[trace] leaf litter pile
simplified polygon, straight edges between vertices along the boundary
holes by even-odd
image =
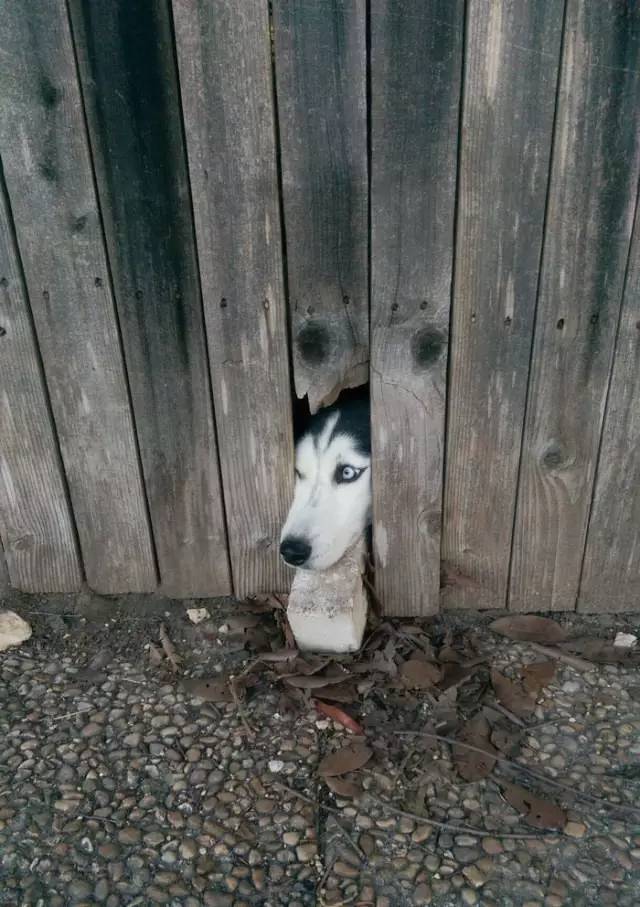
[[[640,824],[640,808],[606,799],[572,787],[547,771],[532,769],[518,759],[522,748],[538,727],[570,718],[539,720],[539,716],[554,705],[548,689],[561,662],[580,670],[592,670],[594,665],[613,664],[634,668],[640,665],[640,650],[591,637],[573,637],[555,620],[531,615],[505,616],[489,624],[489,629],[500,637],[528,644],[535,654],[515,670],[511,664],[497,666],[492,663],[493,650],[485,653],[475,632],[456,632],[438,625],[379,620],[359,652],[349,656],[319,655],[299,652],[286,620],[286,596],[266,596],[248,601],[211,636],[251,658],[237,672],[202,678],[178,678],[185,693],[212,706],[234,703],[248,736],[255,734],[249,716],[252,705],[269,687],[278,693],[277,713],[294,721],[313,708],[321,719],[328,719],[349,733],[348,742],[328,751],[316,769],[323,784],[343,804],[365,797],[392,815],[410,817],[426,826],[501,838],[555,837],[569,827],[566,809],[581,810],[585,819],[606,821],[607,816]],[[504,803],[514,809],[505,831],[443,821],[445,812],[429,798],[429,791],[481,781],[495,785]],[[155,667],[163,666],[180,676],[181,660],[162,625],[157,645],[149,645],[149,658]],[[339,813],[323,795],[317,800],[277,782],[281,788],[330,812]],[[373,789],[383,789],[386,799],[374,796]]]

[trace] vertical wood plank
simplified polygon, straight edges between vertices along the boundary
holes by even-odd
[[[276,75],[289,294],[295,388],[298,398],[307,395],[311,411],[334,400],[341,388],[355,386],[368,381],[369,320],[368,315],[368,208],[366,78],[366,0],[337,0],[331,3],[319,3],[315,0],[273,0]]]
[[[0,547],[0,560],[6,560],[13,586],[21,591],[35,593],[71,592],[81,588],[82,572],[76,546],[73,519],[70,512],[59,455],[25,291],[4,184],[0,178],[0,533],[4,555]]]
[[[428,0],[420,4],[401,4],[388,0],[371,0],[371,129],[372,133],[371,224],[372,231],[371,378],[374,489],[374,545],[378,590],[389,614],[427,614],[438,609],[446,373],[452,271],[457,148],[464,14],[464,0]]]
[[[8,568],[6,562],[4,551],[2,545],[2,540],[0,537],[0,598],[0,605],[5,607],[4,597],[8,595],[11,589],[9,578]]]
[[[155,588],[156,574],[116,320],[91,169],[69,25],[64,0],[42,0],[36,4],[10,2],[3,7],[3,47],[0,76],[4,95],[0,111],[0,149],[31,303],[89,585],[102,593],[145,591]]]
[[[139,5],[123,0],[97,4],[89,0],[72,0],[70,7],[113,280],[163,593],[177,598],[227,594],[231,589],[206,349],[169,4],[168,0]]]
[[[624,297],[603,431],[592,512],[590,516],[578,606],[578,611],[597,612],[640,611],[640,219],[636,208],[636,219],[626,279]]]
[[[515,526],[509,606],[515,610],[569,610],[575,607],[598,447],[632,225],[640,158],[640,134],[636,125],[640,97],[640,10],[636,5],[609,0],[591,4],[568,0],[547,222]]]
[[[221,0],[214,5],[203,0],[174,0],[173,8],[190,171],[218,433],[235,594],[287,588],[291,577],[279,560],[278,536],[292,493],[293,452],[285,306],[283,288],[268,13],[267,5],[257,0]]]
[[[443,606],[492,609],[506,605],[511,545],[548,179],[564,8],[564,0],[542,3],[505,3],[501,0],[468,0],[456,254],[452,326],[443,547]]]

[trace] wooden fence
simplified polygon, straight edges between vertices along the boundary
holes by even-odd
[[[332,0],[6,0],[0,22],[0,153],[0,528],[11,584],[28,592],[74,591],[84,584],[101,593],[152,592],[187,597],[286,589],[290,577],[278,559],[278,534],[292,490],[292,386],[316,408],[338,387],[370,380],[374,453],[374,546],[379,592],[390,614],[427,614],[444,607],[603,611],[640,609],[640,223],[634,227],[640,160],[640,3],[625,0]]]

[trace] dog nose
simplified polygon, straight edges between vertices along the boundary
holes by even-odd
[[[293,566],[300,566],[307,561],[311,553],[311,546],[304,538],[289,536],[284,539],[280,546],[280,553],[285,562]]]

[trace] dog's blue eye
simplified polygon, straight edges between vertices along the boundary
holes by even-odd
[[[340,465],[336,468],[335,479],[336,483],[347,483],[355,481],[360,476],[364,470],[362,468],[358,468],[348,465]]]

